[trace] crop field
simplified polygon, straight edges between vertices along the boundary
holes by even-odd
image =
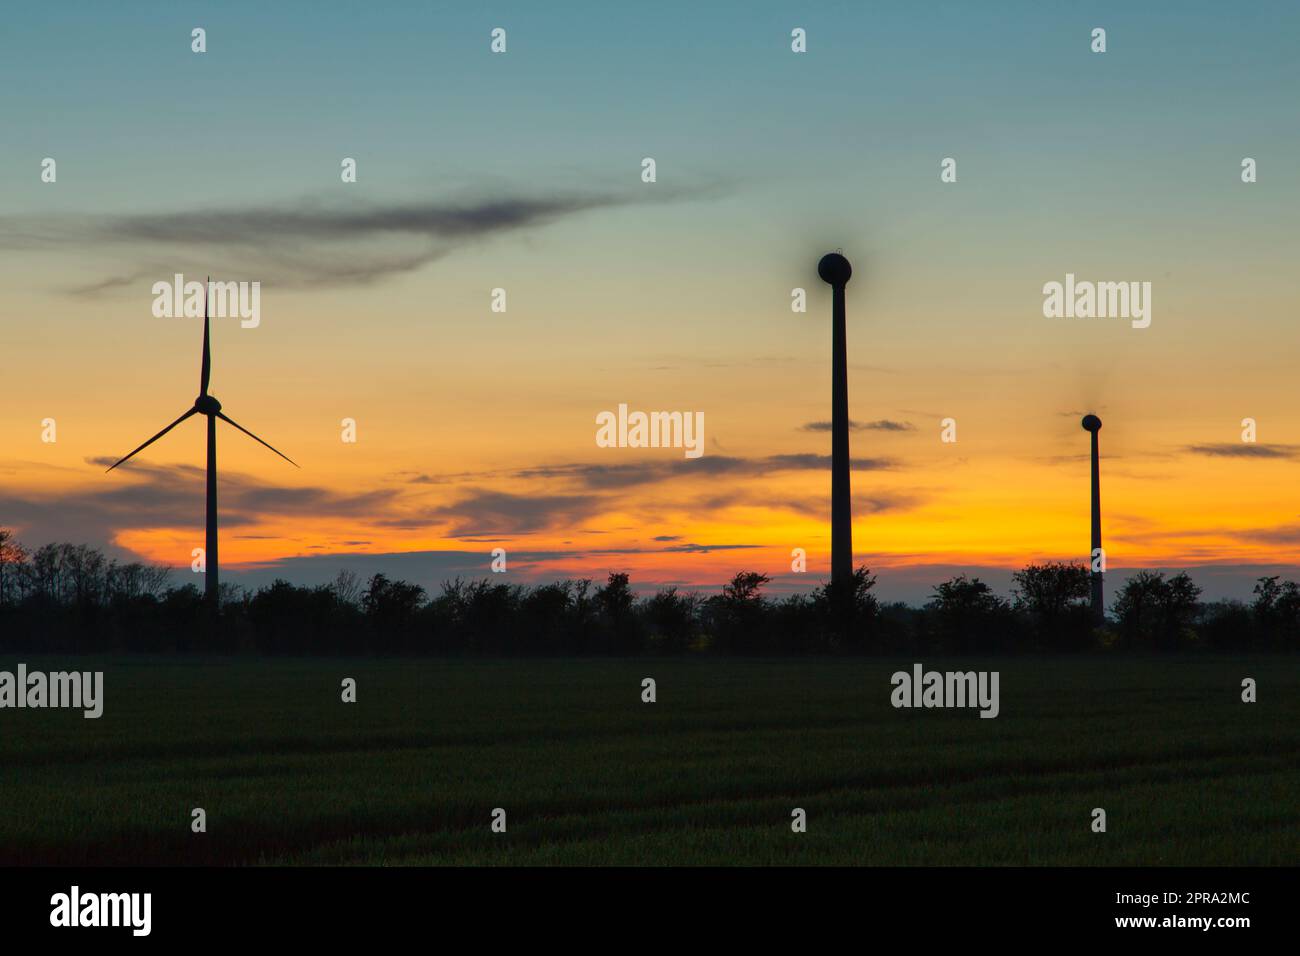
[[[29,669],[105,671],[104,715],[91,721],[70,710],[0,710],[0,864],[380,865],[697,864],[980,865],[1278,865],[1300,863],[1300,658],[1207,656],[1162,659],[1110,657],[925,660],[926,669],[1000,671],[1000,716],[982,720],[975,709],[894,709],[889,675],[912,667],[911,659],[672,659],[499,661],[89,658],[25,659]],[[1240,701],[1244,677],[1258,681],[1258,703]],[[342,679],[357,680],[357,702],[341,702]],[[657,702],[642,703],[642,678],[656,680]],[[206,833],[191,832],[192,809],[206,811]],[[1107,832],[1092,832],[1092,810],[1106,809]],[[806,810],[807,832],[791,832],[793,809]],[[494,808],[506,810],[506,832],[491,830]]]

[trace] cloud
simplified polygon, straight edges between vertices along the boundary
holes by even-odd
[[[302,585],[330,584],[341,569],[351,570],[364,580],[377,572],[410,581],[431,582],[461,577],[473,579],[491,577],[487,551],[454,550],[371,553],[338,553],[289,557],[225,570],[226,580],[253,588],[269,584],[277,578],[285,578]],[[585,562],[594,557],[618,558],[663,553],[668,549],[627,547],[598,550],[510,550],[511,573],[531,583],[542,583],[569,577],[588,577],[589,568],[575,562]],[[753,550],[759,545],[715,543],[693,543],[673,549],[676,553],[706,554],[714,551]],[[652,591],[663,582],[634,578],[632,584],[637,591]]]
[[[1118,531],[1112,534],[1112,540],[1132,542],[1136,545],[1147,547],[1165,542],[1176,542],[1184,560],[1190,560],[1200,555],[1210,562],[1225,555],[1226,545],[1244,545],[1252,548],[1262,545],[1284,551],[1290,551],[1300,545],[1300,522],[1295,515],[1288,515],[1290,522],[1256,526],[1232,527],[1220,525],[1210,526],[1185,526],[1174,528],[1164,528],[1151,521],[1124,517]]]
[[[1149,540],[1155,537],[1178,540],[1202,538],[1220,539],[1249,544],[1263,544],[1288,547],[1300,546],[1300,524],[1293,523],[1288,525],[1275,525],[1256,527],[1232,528],[1219,526],[1215,527],[1185,528],[1148,532],[1141,535],[1140,539]]]
[[[115,289],[156,281],[159,273],[138,271],[130,274],[111,276],[73,287],[67,290],[70,294],[80,297],[93,298],[101,293]]]
[[[1184,451],[1205,456],[1227,458],[1294,459],[1300,456],[1300,446],[1283,444],[1261,444],[1244,442],[1195,445],[1185,446]]]
[[[186,465],[160,465],[134,460],[109,475],[98,476],[92,483],[54,497],[35,490],[20,491],[0,490],[0,510],[6,524],[23,528],[23,537],[34,544],[62,540],[104,545],[124,529],[197,528],[203,527],[206,473],[202,467]],[[330,516],[363,520],[390,507],[398,492],[385,489],[347,495],[316,486],[283,487],[266,484],[243,473],[226,471],[221,474],[220,517],[222,529],[234,529],[256,524],[268,515]],[[86,459],[88,464],[105,467],[117,459],[109,457]]]
[[[645,460],[618,464],[572,463],[531,467],[503,474],[516,479],[555,479],[593,490],[615,490],[685,478],[730,476],[753,477],[785,471],[830,471],[831,456],[808,453],[792,453],[753,458],[719,455],[710,455],[695,459]],[[850,465],[854,471],[888,470],[898,467],[898,462],[888,458],[853,458]],[[437,484],[448,480],[446,476],[421,475],[411,480],[418,483]],[[456,476],[465,479],[489,475],[467,475]],[[498,477],[504,473],[491,473]]]
[[[421,517],[432,521],[451,522],[450,534],[457,538],[478,537],[489,535],[513,535],[533,533],[559,523],[576,523],[599,512],[607,504],[601,498],[589,496],[539,495],[521,495],[486,490],[472,492],[447,505],[427,510]]]
[[[215,259],[216,272],[287,286],[363,285],[420,268],[468,244],[485,239],[538,228],[587,212],[635,202],[631,194],[575,192],[569,194],[496,196],[469,200],[428,200],[382,204],[305,201],[295,205],[182,210],[161,213],[68,217],[35,221],[0,219],[0,247],[26,248],[36,244],[93,246],[99,253],[120,246],[128,248],[135,269],[73,286],[66,291],[86,298],[117,288],[167,279],[176,271],[210,271],[206,264]],[[667,197],[682,198],[704,193],[678,190]],[[155,262],[153,268],[139,268],[141,258]]]
[[[253,208],[107,217],[97,231],[99,238],[186,245],[236,245],[251,242],[274,244],[284,241],[351,241],[360,237],[401,234],[439,240],[461,240],[548,223],[556,218],[620,202],[609,196],[577,195],[541,198],[509,197],[457,203],[427,201],[385,205],[350,207],[304,204],[297,207]]]
[[[685,507],[694,519],[706,520],[709,512],[736,508],[779,509],[824,519],[827,506],[823,499],[774,498],[763,477],[784,472],[829,472],[830,456],[807,453],[792,453],[751,458],[717,455],[694,460],[663,458],[617,463],[574,462],[478,472],[425,474],[408,471],[390,475],[394,482],[374,490],[332,490],[320,486],[269,484],[237,472],[222,473],[221,524],[226,533],[248,540],[269,537],[259,525],[279,517],[327,518],[341,524],[333,548],[360,548],[394,533],[438,534],[466,542],[493,542],[560,530],[564,534],[636,531],[650,523],[656,497],[644,489],[682,490],[666,500],[673,515]],[[0,491],[0,513],[30,541],[69,540],[105,545],[127,530],[202,528],[205,470],[197,465],[163,465],[135,458],[110,475],[96,474],[89,482],[55,499],[33,489]],[[864,514],[915,507],[914,496],[858,494],[854,512]],[[739,545],[698,543],[682,533],[661,535],[654,540],[661,550],[695,554]],[[851,463],[858,470],[888,469],[897,464],[889,458],[858,458]],[[117,456],[86,458],[89,465],[105,469]],[[631,527],[615,527],[630,515],[639,516]]]
[[[724,493],[708,494],[693,501],[693,510],[699,513],[737,507],[749,507],[788,511],[806,517],[828,521],[830,510],[830,493],[812,498],[775,498],[763,491],[745,492],[730,490]],[[872,495],[860,494],[853,495],[852,508],[855,517],[914,509],[924,503],[925,497],[920,495],[883,493]]]
[[[502,471],[410,475],[405,482],[418,486],[473,485],[495,480],[541,482],[546,491],[519,493],[482,489],[463,494],[449,503],[376,522],[390,528],[420,529],[433,524],[445,526],[449,535],[464,540],[491,541],[574,525],[599,515],[623,511],[630,505],[625,493],[652,484],[660,486],[684,479],[747,479],[786,471],[830,471],[830,456],[814,454],[786,454],[752,458],[710,455],[696,460],[670,459],[604,464],[585,462],[552,464]],[[781,507],[803,514],[821,514],[826,509],[818,504],[798,501],[774,502],[768,494],[751,494],[732,482],[725,494],[712,494],[696,500],[691,507],[695,513],[744,505],[759,507]],[[857,496],[855,511],[862,514],[913,507],[917,500],[910,496]],[[852,459],[854,470],[876,470],[896,467],[894,460],[881,458]],[[679,541],[678,535],[656,537],[659,542]]]
[[[877,431],[896,432],[911,431],[915,430],[915,426],[909,422],[887,420],[881,420],[869,422],[858,422],[850,420],[849,425],[850,431]],[[804,424],[800,430],[815,432],[829,432],[833,426],[831,421],[816,421]]]
[[[1230,532],[1231,536],[1244,541],[1292,547],[1300,544],[1300,525],[1294,525],[1241,530]]]
[[[766,465],[765,471],[794,470],[831,470],[831,456],[811,454],[786,454],[766,457],[768,458],[757,460]],[[883,458],[850,458],[851,470],[862,471],[887,470],[896,467],[896,463],[891,459]]]
[[[340,493],[316,486],[283,486],[267,484],[243,473],[221,471],[221,523],[226,524],[228,514],[233,519],[246,512],[253,516],[268,513],[278,515],[315,515],[325,512],[349,516],[363,515],[385,508],[399,493],[394,489],[383,489],[360,493]],[[135,459],[118,467],[115,472],[143,478],[121,490],[100,495],[100,497],[127,496],[142,503],[161,498],[190,501],[197,492],[200,504],[205,494],[206,469],[191,465],[161,465]],[[88,464],[106,467],[118,459],[111,457],[86,458]]]
[[[762,546],[753,544],[705,544],[689,543],[661,549],[665,552],[678,553],[691,553],[706,554],[720,550],[732,550],[755,549]]]

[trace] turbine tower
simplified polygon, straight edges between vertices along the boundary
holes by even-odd
[[[210,283],[210,276],[205,284],[204,309],[204,331],[199,394],[192,407],[165,428],[111,466],[109,472],[129,460],[182,422],[194,415],[201,414],[207,417],[206,511],[205,570],[205,599],[214,610],[218,606],[219,569],[218,564],[216,438],[216,420],[220,419],[252,438],[296,467],[300,467],[285,455],[223,413],[221,403],[208,392],[211,369],[210,338],[210,325],[207,290]]]
[[[831,578],[832,588],[844,598],[849,594],[853,575],[853,562],[850,469],[845,290],[852,273],[850,262],[837,252],[825,255],[817,265],[820,279],[831,285],[833,293],[832,420],[832,509]]]
[[[1091,579],[1091,609],[1095,625],[1104,625],[1103,572],[1095,569],[1099,552],[1102,547],[1101,536],[1100,486],[1099,477],[1099,443],[1098,434],[1102,424],[1100,418],[1093,414],[1088,414],[1081,420],[1082,428],[1091,434],[1091,553],[1090,557]]]

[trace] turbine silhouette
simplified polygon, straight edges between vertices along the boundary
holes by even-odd
[[[207,416],[206,514],[205,569],[205,599],[212,608],[217,608],[219,576],[218,559],[216,441],[216,420],[220,419],[252,438],[296,467],[297,463],[223,413],[221,403],[208,392],[211,370],[210,333],[210,321],[208,313],[208,279],[205,287],[204,308],[204,331],[199,394],[192,407],[152,437],[108,468],[110,472],[133,457],[187,419],[197,414]]]
[[[1099,441],[1098,434],[1102,424],[1100,418],[1093,414],[1088,414],[1082,419],[1081,426],[1091,434],[1091,565],[1091,609],[1095,625],[1104,625],[1103,572],[1095,570],[1098,553],[1101,548],[1101,522],[1099,468]]]
[[[821,279],[832,286],[833,296],[832,453],[832,589],[847,601],[853,576],[853,566],[847,365],[845,290],[852,273],[851,264],[840,253],[829,253],[819,261],[818,272]]]

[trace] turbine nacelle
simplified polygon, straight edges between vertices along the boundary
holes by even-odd
[[[208,394],[202,394],[195,399],[194,408],[199,413],[211,416],[220,413],[222,406],[220,402],[213,396]]]
[[[1099,417],[1090,413],[1082,419],[1081,424],[1083,429],[1094,434],[1100,430],[1102,423]]]
[[[821,279],[832,286],[842,286],[847,284],[852,274],[852,269],[848,260],[841,253],[836,252],[825,255],[818,263],[818,273]]]

